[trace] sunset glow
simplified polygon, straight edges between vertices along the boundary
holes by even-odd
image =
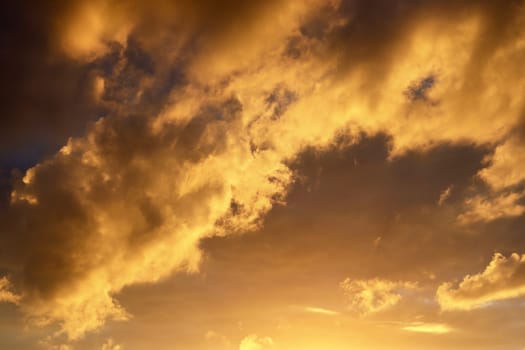
[[[525,349],[525,27],[525,1],[453,0],[128,0],[32,1],[4,3],[0,16],[2,59],[0,151],[0,350],[206,350],[491,349],[516,350]]]

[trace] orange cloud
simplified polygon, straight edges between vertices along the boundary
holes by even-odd
[[[101,350],[121,350],[123,349],[122,346],[114,342],[114,340],[110,338],[102,345]]]
[[[241,342],[239,348],[239,350],[263,350],[272,348],[274,344],[272,338],[268,337],[260,337],[254,334],[253,334],[244,338]]]
[[[514,253],[507,258],[501,254],[497,253],[483,272],[477,274],[465,276],[458,286],[455,286],[451,283],[444,283],[438,289],[436,295],[437,300],[443,310],[470,310],[484,307],[496,301],[520,297],[525,295],[525,255],[521,255]]]
[[[323,308],[310,306],[304,306],[300,307],[297,307],[304,312],[314,314],[324,315],[331,316],[336,316],[340,314],[338,311]]]
[[[20,296],[14,293],[10,290],[12,286],[8,279],[5,277],[1,277],[0,280],[0,303],[4,302],[9,303],[17,304],[20,300]]]
[[[138,108],[156,93],[151,76],[132,79],[134,71],[125,71],[129,58],[114,63],[121,79],[114,79],[115,96],[112,112],[89,127],[83,137],[73,138],[54,156],[33,167],[14,185],[9,212],[7,245],[22,253],[6,258],[21,267],[16,286],[21,290],[20,306],[37,325],[60,324],[61,330],[74,340],[103,325],[108,319],[123,320],[131,318],[116,298],[125,287],[142,283],[154,283],[178,272],[197,272],[201,256],[199,242],[206,237],[235,234],[259,228],[266,213],[283,202],[294,175],[286,163],[306,147],[321,148],[330,146],[338,133],[384,132],[392,136],[392,158],[412,149],[425,149],[441,143],[495,144],[505,138],[521,119],[525,97],[515,89],[524,84],[523,42],[516,39],[524,33],[521,23],[522,8],[513,8],[505,26],[509,34],[486,19],[493,8],[480,5],[448,6],[434,12],[419,8],[389,22],[379,21],[358,39],[345,34],[359,26],[359,15],[372,16],[365,4],[346,15],[337,1],[271,2],[264,6],[230,4],[226,10],[211,6],[211,2],[157,2],[140,17],[142,6],[123,8],[112,2],[80,3],[66,15],[60,38],[66,52],[77,60],[92,62],[106,55],[110,43],[118,42],[123,50],[130,48],[132,32],[144,46],[162,74],[169,72],[174,62],[183,61],[185,83],[155,102],[160,106]],[[346,280],[340,284],[354,309],[363,314],[380,312],[396,305],[402,297],[399,290],[416,288],[413,283],[378,280]],[[522,209],[516,206],[517,193],[488,204],[474,198],[475,211],[465,213],[466,221],[522,214]],[[494,168],[481,174],[487,181],[495,183],[497,169],[506,169],[518,159],[514,150],[509,162],[501,154],[508,152],[503,148],[495,155]],[[112,86],[110,79],[95,83],[95,95],[105,94]],[[482,41],[486,32],[492,30],[502,34],[495,39]],[[213,28],[213,33],[199,37],[200,26]],[[505,181],[505,186],[520,179],[519,174]],[[214,15],[210,9],[224,11],[224,17]],[[172,13],[178,21],[168,21]]]
[[[493,197],[489,197],[478,195],[467,199],[465,202],[467,209],[466,211],[458,216],[458,219],[461,224],[468,224],[478,222],[487,222],[502,218],[517,217],[522,215],[525,211],[525,206],[519,204],[519,200],[523,195],[523,193],[517,193],[509,192],[505,193],[497,194]]]
[[[413,323],[406,326],[402,327],[402,329],[410,332],[420,333],[437,334],[446,334],[454,331],[453,328],[445,324],[436,323],[432,323],[416,322],[418,323]]]
[[[417,284],[410,282],[382,280],[377,278],[369,280],[359,280],[345,279],[340,285],[348,301],[349,309],[363,315],[367,315],[384,311],[393,307],[401,301],[402,297],[402,291],[411,290],[417,288]]]

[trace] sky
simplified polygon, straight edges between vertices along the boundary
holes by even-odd
[[[1,4],[0,19],[0,350],[240,350],[525,349],[525,64],[525,2],[520,0],[253,0],[115,0],[41,1],[21,0]]]

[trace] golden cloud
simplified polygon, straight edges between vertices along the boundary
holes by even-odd
[[[458,216],[458,221],[462,224],[469,224],[477,222],[487,222],[502,218],[517,217],[522,215],[525,211],[525,207],[518,202],[524,194],[523,192],[516,193],[514,192],[507,192],[494,195],[489,197],[481,195],[477,195],[473,197],[469,198],[465,201],[466,207],[466,211]]]
[[[411,332],[421,333],[436,334],[446,334],[454,331],[453,328],[445,324],[438,323],[434,323],[416,322],[402,327],[402,329]]]
[[[397,281],[393,281],[375,278],[368,280],[359,280],[345,279],[340,285],[347,299],[349,309],[365,316],[371,314],[384,311],[393,307],[401,301],[403,292],[417,288],[416,284],[411,282]]]
[[[10,290],[12,287],[11,283],[9,281],[6,277],[1,277],[0,280],[0,303],[4,302],[7,303],[11,303],[16,304],[20,301],[20,296],[15,294]]]
[[[330,316],[336,316],[341,314],[337,311],[319,307],[309,306],[299,306],[301,307],[297,307],[297,308],[306,313],[307,313]]]
[[[110,113],[90,126],[83,137],[73,138],[54,156],[31,168],[14,186],[2,245],[8,246],[5,265],[21,267],[12,282],[20,293],[20,307],[36,325],[58,324],[72,340],[102,326],[107,319],[124,320],[131,317],[115,298],[125,286],[156,282],[176,272],[197,272],[201,256],[199,242],[206,237],[239,233],[259,228],[266,213],[277,203],[282,203],[294,175],[286,164],[306,147],[328,147],[339,133],[382,132],[392,135],[392,158],[412,149],[425,149],[441,143],[495,144],[505,139],[521,120],[525,96],[516,92],[524,85],[523,47],[523,8],[508,4],[495,10],[492,5],[467,1],[464,5],[418,6],[392,17],[392,22],[375,20],[367,32],[349,36],[370,16],[378,16],[360,0],[349,13],[341,1],[261,2],[243,6],[225,0],[221,9],[207,1],[152,2],[157,6],[141,6],[140,1],[125,8],[117,2],[81,2],[61,23],[59,40],[70,55],[81,62],[101,60],[113,44],[135,53],[132,38],[141,43],[159,73],[135,77],[129,57],[115,62],[116,78],[95,81],[95,93],[99,99],[115,90]],[[378,280],[345,280],[341,285],[354,307],[363,314],[383,311],[399,303],[401,290],[416,288],[413,283]],[[490,204],[472,198],[476,208],[465,221],[523,214],[515,207],[519,194],[514,192]],[[181,60],[185,83],[158,99],[155,81]],[[496,184],[497,173],[519,159],[511,146],[495,151],[494,166],[481,173],[484,180]],[[505,180],[505,187],[521,178],[519,174]],[[496,20],[503,15],[506,25]],[[208,35],[198,36],[206,27]],[[486,32],[499,34],[487,38]]]
[[[253,334],[244,338],[241,342],[239,348],[239,350],[263,350],[272,348],[274,344],[272,338],[268,337],[260,337],[254,334]]]
[[[480,171],[480,177],[484,180],[495,190],[502,190],[520,184],[525,178],[525,157],[523,153],[524,146],[523,141],[515,137],[511,137],[502,144],[497,146],[493,155],[490,159],[490,166]]]
[[[122,350],[123,348],[122,346],[114,342],[114,340],[110,338],[102,345],[101,350]]]
[[[473,275],[466,275],[457,287],[450,283],[444,283],[438,289],[436,295],[437,300],[443,310],[470,310],[484,307],[493,302],[508,299],[520,297],[525,295],[525,255],[520,255],[516,253],[511,254],[508,258],[501,254],[497,253],[483,272]]]

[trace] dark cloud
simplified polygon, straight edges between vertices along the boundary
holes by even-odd
[[[268,216],[261,234],[244,237],[217,238],[204,242],[204,249],[210,251],[213,259],[238,259],[242,252],[251,252],[245,259],[260,259],[261,269],[266,269],[265,263],[288,265],[290,259],[295,261],[314,279],[322,280],[343,278],[349,275],[356,278],[372,278],[376,276],[408,280],[422,278],[424,271],[436,273],[442,278],[450,275],[450,264],[457,269],[462,269],[464,254],[481,254],[481,250],[490,253],[499,245],[493,242],[476,243],[478,238],[469,234],[455,224],[455,216],[473,184],[475,174],[483,167],[483,159],[489,150],[468,145],[444,145],[425,151],[415,151],[389,161],[389,137],[384,135],[362,137],[355,145],[347,146],[348,141],[343,139],[331,149],[321,153],[314,149],[303,151],[291,165],[300,180],[287,196],[287,206],[275,208]],[[439,195],[450,186],[454,189],[448,202],[442,207],[438,206]],[[471,244],[476,245],[476,249],[465,253],[460,247]],[[381,236],[378,247],[373,242]]]
[[[36,2],[7,2],[2,5],[1,17],[0,44],[1,48],[0,61],[2,81],[0,85],[0,93],[1,107],[0,111],[2,127],[0,133],[0,166],[18,166],[26,168],[43,157],[53,153],[72,135],[81,133],[86,123],[97,118],[97,108],[93,105],[92,86],[93,76],[88,67],[55,53],[52,41],[54,20],[63,7],[63,2],[59,1],[46,5]]]

